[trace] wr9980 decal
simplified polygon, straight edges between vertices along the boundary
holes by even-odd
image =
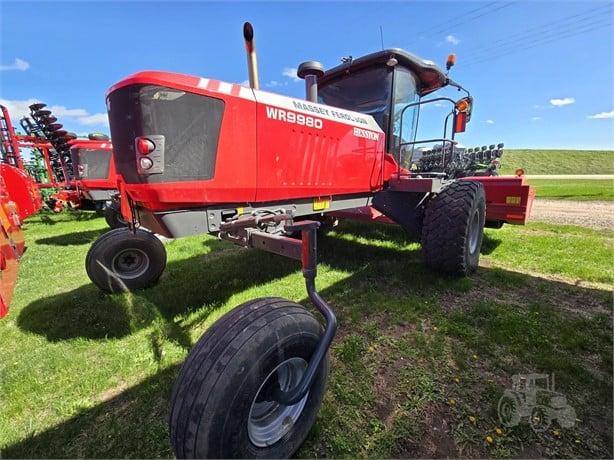
[[[266,110],[267,118],[298,125],[318,129],[322,129],[323,125],[323,121],[322,119],[299,113],[279,108],[268,106],[266,106]]]

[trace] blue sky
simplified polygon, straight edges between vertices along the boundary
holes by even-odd
[[[572,149],[614,149],[614,3],[610,1],[395,1],[391,2],[341,1],[216,2],[212,1],[34,1],[0,0],[0,103],[9,107],[14,123],[20,118],[34,100],[47,103],[65,128],[77,133],[108,132],[104,97],[110,86],[127,76],[140,70],[165,70],[238,83],[248,80],[242,32],[245,20],[254,24],[261,89],[300,98],[304,97],[304,82],[295,78],[297,64],[309,60],[319,60],[326,69],[336,66],[344,56],[362,56],[385,47],[399,47],[444,66],[448,53],[456,53],[457,63],[450,75],[470,91],[476,102],[468,130],[457,139],[466,146],[504,142],[507,148]],[[450,89],[444,95],[455,97],[463,95]]]

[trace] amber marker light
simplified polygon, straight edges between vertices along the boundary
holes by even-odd
[[[465,99],[460,99],[456,104],[456,109],[461,112],[465,112],[469,108],[469,104],[467,100]]]
[[[449,54],[446,63],[446,69],[448,70],[455,65],[456,61],[456,55],[452,53],[453,54]]]

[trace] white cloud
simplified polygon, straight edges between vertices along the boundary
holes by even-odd
[[[458,45],[460,42],[460,40],[456,37],[455,36],[450,34],[445,37],[445,40],[449,43],[453,44],[454,45]]]
[[[286,86],[289,84],[286,82],[279,82],[275,80],[273,80],[266,83],[265,86],[271,88]]]
[[[105,126],[109,126],[108,117],[108,113],[98,113],[78,118],[80,123],[87,126],[94,125],[100,126],[101,125]]]
[[[587,116],[588,119],[609,119],[614,118],[614,109],[613,111],[607,112],[603,112],[593,115]]]
[[[535,116],[530,119],[533,121],[541,121],[542,119],[541,117]]]
[[[0,65],[0,71],[4,71],[15,70],[23,71],[27,70],[30,66],[30,64],[22,59],[16,58],[13,64],[5,65]]]
[[[486,119],[486,123],[488,124],[492,124],[496,123],[491,119],[488,119],[487,121]]]
[[[292,68],[286,67],[285,69],[284,67],[282,74],[286,77],[291,78],[293,82],[298,82],[301,80],[297,75],[297,68]]]
[[[575,98],[569,97],[565,98],[563,98],[553,99],[549,100],[550,104],[556,107],[561,107],[567,105],[569,105],[575,103]]]
[[[58,105],[53,105],[44,108],[51,111],[54,116],[58,119],[58,123],[64,124],[65,128],[71,130],[66,126],[77,124],[83,126],[109,126],[107,113],[102,113],[90,114],[87,110],[80,108],[68,108]],[[25,117],[30,117],[30,111],[29,106],[40,101],[33,98],[25,100],[10,100],[0,99],[0,104],[7,108],[15,129],[19,131],[19,120]]]
[[[83,109],[68,109],[64,106],[53,105],[55,106],[50,106],[45,108],[49,110],[53,113],[54,117],[55,115],[58,119],[61,117],[73,117],[77,118],[82,117],[86,117],[89,115],[87,111]]]
[[[30,112],[29,105],[40,102],[39,100],[35,99],[31,99],[20,101],[11,101],[3,99],[0,99],[0,104],[6,107],[12,120],[14,127],[19,126],[19,120],[25,116],[29,116]]]

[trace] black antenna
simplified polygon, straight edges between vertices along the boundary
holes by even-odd
[[[381,24],[380,26],[380,34],[382,50],[384,50],[384,45],[383,34],[383,30]]]

